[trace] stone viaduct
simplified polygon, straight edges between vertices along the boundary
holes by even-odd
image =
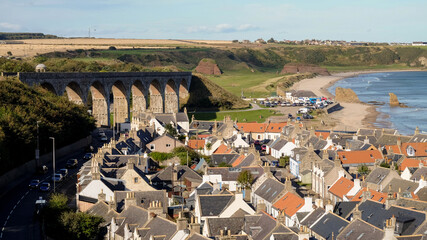
[[[18,77],[20,81],[29,85],[39,85],[60,96],[66,94],[69,100],[79,104],[86,104],[92,101],[92,114],[97,121],[98,126],[105,125],[111,125],[113,121],[110,117],[110,112],[114,113],[116,123],[125,122],[126,118],[130,120],[131,112],[135,116],[146,111],[157,113],[174,113],[179,111],[179,99],[188,97],[192,74],[189,72],[120,72],[96,73],[48,73],[18,73]]]

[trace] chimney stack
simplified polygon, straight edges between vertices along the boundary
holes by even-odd
[[[201,226],[199,222],[198,224],[198,217],[193,217],[191,218],[190,229],[190,233],[196,233],[200,234],[201,232]]]
[[[188,223],[186,218],[184,217],[183,216],[183,212],[179,212],[179,216],[177,220],[177,224],[178,230],[182,230],[187,229],[187,227]]]
[[[134,192],[128,192],[126,193],[125,204],[125,209],[127,209],[131,206],[136,206],[137,204],[136,199],[134,195]]]
[[[103,189],[101,187],[101,191],[98,195],[98,202],[105,201],[106,199],[106,195],[107,194],[103,193]]]

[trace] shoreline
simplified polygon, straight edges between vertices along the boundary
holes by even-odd
[[[339,103],[344,109],[329,114],[325,120],[325,122],[330,122],[332,125],[334,130],[357,130],[360,128],[379,128],[374,125],[377,123],[383,125],[386,127],[392,124],[388,122],[385,122],[378,123],[378,117],[382,114],[377,110],[377,106],[363,102],[358,103]],[[380,70],[364,71],[344,72],[334,73],[329,76],[318,76],[314,78],[304,79],[299,82],[294,84],[291,88],[293,90],[307,90],[311,91],[318,96],[324,96],[333,99],[335,96],[327,90],[337,82],[344,79],[358,76],[364,74],[391,72],[401,72],[424,71],[415,69],[413,70]]]

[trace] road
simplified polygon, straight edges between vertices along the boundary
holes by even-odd
[[[47,199],[50,193],[43,193],[36,189],[29,189],[28,185],[31,179],[37,179],[45,181],[49,181],[52,175],[52,164],[48,165],[49,172],[41,176],[29,176],[25,179],[22,179],[21,183],[0,198],[0,240],[7,239],[19,240],[22,239],[27,239],[31,240],[36,239],[43,239],[43,235],[41,229],[41,224],[37,220],[34,213],[35,209],[35,201],[40,197]],[[57,185],[57,191],[66,194],[69,199],[69,203],[70,207],[75,207],[75,192],[76,174],[84,162],[82,158],[85,153],[83,147],[81,150],[68,155],[62,158],[56,160],[56,169],[65,168],[66,160],[73,158],[77,158],[79,162],[78,168],[69,169],[69,177]],[[98,141],[98,132],[97,130],[93,132],[93,140],[92,145],[95,149],[102,146],[103,143]],[[107,136],[111,137],[111,131],[104,129]],[[52,189],[54,185],[51,183]]]

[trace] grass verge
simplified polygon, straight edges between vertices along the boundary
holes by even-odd
[[[195,119],[200,120],[212,121],[214,120],[221,121],[223,120],[225,116],[229,115],[234,121],[237,117],[238,122],[258,122],[260,123],[265,122],[268,117],[273,116],[280,116],[283,114],[278,113],[274,110],[266,110],[262,109],[264,110],[247,111],[235,112],[212,112],[206,113],[202,112],[190,113],[188,114],[190,120],[194,114]]]

